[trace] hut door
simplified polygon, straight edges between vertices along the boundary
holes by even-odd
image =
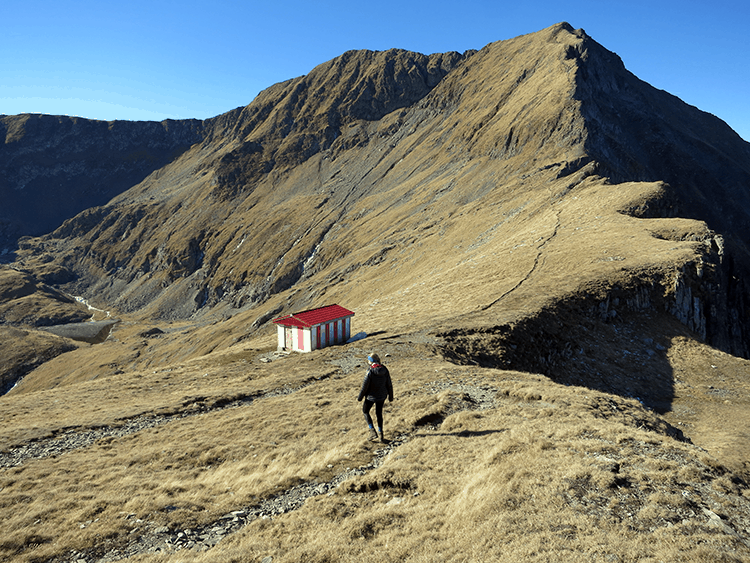
[[[293,349],[293,331],[292,327],[285,327],[285,337],[284,348],[287,349]]]

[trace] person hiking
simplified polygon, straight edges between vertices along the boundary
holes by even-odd
[[[379,438],[381,442],[385,442],[383,430],[383,406],[387,397],[389,402],[393,402],[393,388],[389,370],[381,364],[379,356],[375,353],[371,353],[367,358],[369,368],[366,374],[358,396],[358,401],[364,399],[363,412],[369,428],[369,439],[374,441]],[[375,412],[378,426],[378,432],[375,431],[370,411],[374,404],[376,408]]]

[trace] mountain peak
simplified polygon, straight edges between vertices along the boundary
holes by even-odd
[[[83,292],[96,292],[118,307],[176,318],[222,310],[227,314],[261,305],[292,290],[310,305],[319,297],[314,279],[341,280],[337,271],[360,272],[378,256],[407,248],[407,239],[393,235],[391,221],[419,230],[439,223],[445,231],[465,229],[454,218],[497,204],[500,214],[539,213],[583,184],[643,182],[661,186],[635,206],[671,216],[679,212],[706,221],[735,257],[731,267],[745,270],[750,262],[743,241],[748,239],[747,144],[730,135],[720,122],[633,77],[618,57],[564,21],[539,32],[490,44],[478,52],[424,55],[403,50],[351,51],[315,67],[309,74],[267,88],[249,105],[200,124],[199,141],[170,153],[172,160],[145,174],[143,180],[102,207],[75,216],[43,242],[27,241],[21,254],[31,261],[42,246],[56,247],[56,260],[78,275],[77,287]],[[474,223],[496,232],[491,214]],[[727,211],[721,202],[731,199],[747,203]],[[467,302],[459,315],[478,307]],[[717,192],[723,197],[705,205]],[[349,265],[336,264],[344,255]],[[384,225],[376,217],[389,217]]]
[[[750,147],[721,121],[636,78],[616,55],[564,22],[536,33],[490,44],[476,52],[423,55],[402,50],[348,51],[301,76],[266,88],[248,105],[202,122],[109,124],[64,118],[0,117],[1,229],[18,244],[13,265],[0,269],[0,337],[3,347],[0,387],[19,385],[4,398],[0,466],[24,465],[1,484],[11,510],[2,512],[9,534],[0,541],[0,557],[33,560],[107,559],[192,547],[219,561],[240,553],[255,560],[357,559],[376,543],[415,559],[580,560],[583,552],[621,560],[743,557],[741,531],[750,525],[747,376],[750,353]],[[354,313],[351,330],[359,340],[297,356],[280,349],[274,318],[337,303]],[[386,413],[388,442],[371,448],[358,410],[350,405],[372,350],[392,368],[396,402]],[[41,325],[82,319],[91,314],[113,331],[104,343],[73,342],[69,326],[42,333]],[[42,237],[20,237],[23,210],[63,224]],[[81,467],[96,486],[80,495]],[[72,212],[63,205],[72,200],[86,207]]]

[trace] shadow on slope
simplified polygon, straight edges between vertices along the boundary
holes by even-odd
[[[624,312],[614,315],[585,300],[577,303],[565,303],[514,323],[490,327],[458,328],[438,334],[444,342],[440,349],[445,358],[455,363],[539,373],[559,383],[586,387],[628,398],[636,398],[647,407],[663,414],[670,411],[675,394],[674,372],[667,356],[672,340],[679,336],[695,338],[689,330],[668,314],[656,312]]]
[[[40,235],[56,228],[66,220],[88,208],[104,204],[112,198],[144,180],[149,174],[176,159],[191,146],[204,138],[204,123],[199,120],[166,120],[161,122],[99,121],[75,117],[24,114],[0,117],[0,166],[0,196],[3,202],[0,219],[0,260],[11,260],[19,237]]]

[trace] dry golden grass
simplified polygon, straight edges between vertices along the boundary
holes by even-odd
[[[381,465],[286,515],[256,520],[206,552],[142,553],[130,559],[149,562],[356,561],[736,561],[749,560],[750,504],[746,482],[746,363],[699,344],[686,329],[677,330],[656,311],[652,320],[632,320],[621,310],[615,324],[569,309],[597,306],[619,291],[651,290],[653,299],[670,297],[672,281],[710,256],[708,227],[694,220],[638,218],[628,213],[665,201],[663,183],[610,184],[588,167],[569,174],[569,165],[584,156],[581,141],[586,129],[573,90],[571,48],[581,41],[555,27],[540,42],[524,37],[471,58],[472,83],[452,74],[440,86],[444,97],[372,122],[352,120],[337,145],[289,170],[263,176],[231,204],[213,192],[210,161],[241,145],[239,140],[197,146],[115,202],[111,219],[77,239],[37,241],[59,261],[77,262],[84,248],[93,292],[132,308],[144,304],[140,317],[125,317],[106,344],[81,347],[42,365],[0,402],[0,451],[81,429],[121,424],[143,415],[176,415],[161,425],[0,471],[0,559],[22,562],[61,562],[76,549],[93,560],[160,525],[173,530],[209,525],[230,511],[252,507],[301,482],[327,482],[348,469],[369,465],[379,447],[368,442],[356,397],[368,349],[377,348],[393,372],[397,400],[386,408],[386,431],[403,437]],[[443,359],[436,332],[458,329],[470,333],[549,319],[542,336],[580,337],[566,364],[546,361],[556,340],[537,343],[519,331],[517,342],[488,338],[474,343],[500,358],[500,348],[526,348],[528,365],[545,362],[550,376],[600,389],[561,385],[527,372],[452,365]],[[275,346],[272,327],[254,331],[252,322],[274,310],[291,311],[336,301],[356,311],[355,330],[372,334],[368,341],[262,363],[258,357]],[[303,260],[310,269],[287,290],[258,296],[264,307],[239,311],[254,285],[283,282]],[[206,288],[224,297],[210,313],[227,317],[171,324],[164,319],[190,317]],[[198,231],[207,235],[199,250],[215,271],[183,269],[197,254],[187,241]],[[656,394],[668,412],[663,419],[626,396],[646,391]],[[638,364],[634,358],[652,332],[667,352]],[[135,273],[128,282],[101,271],[100,257]],[[495,403],[480,411],[469,391],[491,389]],[[30,267],[48,260],[30,243],[22,257]],[[667,420],[703,448],[676,441]],[[570,366],[586,360],[593,373],[586,380]],[[164,336],[141,337],[157,317]],[[288,87],[265,91],[272,98]],[[157,198],[146,210],[143,197]],[[714,370],[728,385],[717,386]]]
[[[408,437],[379,468],[343,484],[334,495],[309,499],[303,508],[283,516],[255,521],[205,553],[141,554],[134,561],[259,561],[270,555],[277,561],[339,561],[381,559],[423,561],[559,560],[747,560],[748,501],[744,484],[722,466],[742,434],[729,431],[720,449],[713,451],[710,416],[691,418],[696,439],[722,461],[667,436],[668,424],[633,400],[582,388],[557,385],[536,374],[455,366],[438,357],[435,338],[413,328],[454,326],[477,327],[518,320],[537,313],[561,297],[597,283],[603,297],[611,287],[652,271],[676,271],[700,254],[700,242],[664,240],[666,233],[704,228],[694,222],[637,219],[612,211],[655,196],[660,184],[633,184],[611,189],[594,178],[581,184],[577,197],[487,233],[499,209],[473,208],[472,233],[461,224],[444,225],[442,263],[415,252],[358,276],[358,282],[330,286],[327,299],[357,304],[356,331],[381,332],[366,343],[386,353],[396,381],[397,400],[387,407],[386,431]],[[230,511],[250,507],[301,482],[325,482],[341,472],[368,464],[376,447],[364,440],[364,424],[355,399],[364,369],[341,368],[365,355],[364,342],[261,363],[258,355],[271,349],[275,338],[269,329],[232,346],[260,311],[251,311],[214,326],[162,325],[168,333],[152,339],[138,336],[145,327],[135,319],[117,327],[110,341],[65,354],[37,369],[9,396],[0,398],[0,449],[74,429],[118,424],[146,413],[186,415],[182,418],[121,438],[109,438],[63,455],[30,461],[0,473],[1,556],[20,562],[47,561],[76,550],[102,554],[145,532],[146,523],[176,530],[208,524]],[[704,364],[678,360],[686,346],[707,360],[714,353],[679,334],[662,369],[680,365],[679,380],[694,381]],[[472,412],[461,385],[492,387],[498,399],[494,409]],[[591,327],[601,333],[602,349],[593,351],[602,366],[617,366],[619,378],[629,371],[605,344],[611,328]],[[742,371],[736,358],[722,356],[728,370]],[[747,460],[744,451],[734,450],[733,470]],[[729,404],[710,410],[714,418],[728,414]],[[236,399],[247,400],[238,408],[216,409]],[[704,508],[722,517],[719,525],[703,512]],[[283,389],[297,391],[282,396],[268,393]],[[612,270],[612,256],[623,268]]]
[[[685,432],[695,444],[708,450],[734,471],[750,480],[750,382],[747,377],[750,372],[750,361],[735,357],[690,339],[682,337],[674,339],[669,349],[669,359],[674,368],[675,394],[670,412],[665,414],[665,419]]]
[[[125,420],[145,414],[160,414],[191,413],[220,404],[225,404],[235,400],[251,398],[268,390],[300,386],[313,376],[305,373],[303,368],[281,373],[265,369],[263,364],[248,365],[244,359],[226,366],[221,360],[210,366],[198,360],[187,364],[169,366],[156,370],[139,371],[100,378],[27,394],[14,392],[0,399],[0,451],[14,444],[57,434],[67,429],[84,428],[120,424]],[[313,374],[317,377],[328,377],[330,370]]]
[[[370,343],[383,352],[395,378],[396,400],[386,406],[387,435],[407,437],[376,469],[343,483],[332,495],[308,499],[304,507],[286,515],[254,521],[207,552],[141,554],[132,561],[258,561],[270,555],[274,561],[491,561],[495,560],[738,561],[750,557],[746,542],[750,520],[750,502],[746,489],[709,454],[664,435],[665,423],[637,402],[581,388],[557,385],[536,374],[456,366],[424,354],[421,347],[384,335]],[[188,416],[121,438],[108,438],[88,447],[0,471],[0,557],[15,562],[48,561],[74,550],[101,554],[145,530],[147,524],[183,529],[213,522],[228,512],[252,506],[301,482],[325,482],[341,472],[367,464],[378,446],[367,442],[359,403],[355,401],[364,367],[362,342],[305,355],[292,355],[269,363],[226,360],[207,376],[191,362],[156,374],[133,373],[22,395],[25,411],[13,397],[2,398],[4,440],[12,442],[48,417],[45,433],[80,419],[105,423],[149,409],[184,413]],[[237,395],[261,394],[247,405],[192,414],[184,397],[205,393],[204,403]],[[495,395],[495,408],[472,411],[466,389],[489,389]],[[718,513],[735,536],[714,524],[702,509]],[[283,387],[300,389],[284,395],[261,395]],[[123,394],[141,396],[141,407],[136,410]]]
[[[690,449],[661,436],[617,425],[604,429],[585,412],[593,408],[583,396],[573,405],[556,406],[556,399],[568,400],[568,393],[545,395],[546,385],[534,382],[529,386],[510,385],[509,401],[497,409],[479,414],[460,413],[449,417],[438,431],[418,432],[376,472],[345,484],[335,496],[315,499],[299,512],[271,521],[257,521],[207,555],[146,558],[142,560],[257,561],[270,555],[277,561],[335,561],[368,560],[411,561],[577,560],[610,556],[610,560],[697,560],[708,561],[731,560],[748,550],[737,540],[726,538],[718,542],[715,532],[697,518],[690,522],[696,499],[683,496],[684,484],[676,482],[675,466],[687,463],[705,476],[713,470],[692,459]],[[644,450],[658,449],[665,462],[654,468]],[[703,541],[714,545],[700,551]]]

